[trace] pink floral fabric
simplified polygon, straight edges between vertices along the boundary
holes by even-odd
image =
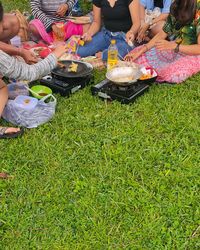
[[[199,72],[200,72],[200,55],[196,56],[185,55],[185,54],[180,53],[176,53],[172,51],[160,51],[155,49],[157,48],[152,48],[152,49],[143,54],[137,59],[134,62],[140,65],[147,67],[151,67],[155,69],[158,74],[158,76],[157,81],[161,82],[180,83],[184,81],[189,77]],[[134,53],[142,47],[138,47],[129,53]]]

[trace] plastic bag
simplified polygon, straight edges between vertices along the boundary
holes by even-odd
[[[14,82],[12,83],[11,83],[7,85],[8,89],[8,95],[9,99],[14,99],[18,96],[21,95],[29,95],[29,92],[26,87],[29,86],[23,82]]]
[[[57,102],[55,97],[51,94],[50,94],[39,100],[38,101],[37,105],[31,110],[29,110],[21,108],[17,105],[16,104],[14,100],[9,100],[3,112],[2,117],[7,121],[12,123],[12,124],[28,128],[34,128],[49,121],[53,116],[55,114],[56,102]],[[48,103],[44,101],[48,100],[46,99],[51,99]]]

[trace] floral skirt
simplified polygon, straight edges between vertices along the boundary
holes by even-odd
[[[158,75],[157,81],[161,82],[180,83],[184,81],[189,77],[199,72],[200,70],[200,55],[191,56],[180,53],[174,53],[176,52],[170,50],[164,51],[160,51],[155,48],[152,48],[152,49],[143,54],[137,59],[136,58],[135,63],[142,65],[146,67],[151,67],[155,69],[157,71]],[[131,51],[130,53],[134,53],[135,52],[141,48],[141,46],[140,46]]]

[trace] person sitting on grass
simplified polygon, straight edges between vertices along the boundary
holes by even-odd
[[[0,75],[4,76],[18,80],[22,80],[33,81],[38,79],[50,73],[51,70],[56,67],[58,58],[65,53],[67,49],[67,45],[63,45],[57,47],[54,51],[43,60],[33,65],[29,65],[25,62],[20,61],[15,57],[11,56],[4,52],[5,51],[0,50]],[[0,138],[11,138],[16,137],[22,134],[24,131],[17,128],[0,127]],[[8,99],[8,90],[6,85],[2,79],[0,79],[0,118]],[[3,8],[0,2],[0,30],[2,30],[3,22]],[[18,54],[21,55],[21,53]],[[20,48],[19,51],[20,53]]]
[[[56,67],[58,58],[62,56],[67,50],[67,45],[60,45],[49,55],[41,61],[33,65],[29,65],[24,62],[19,61],[17,58],[10,56],[4,52],[0,50],[0,74],[7,77],[13,78],[17,80],[22,80],[33,81],[39,79],[43,76],[49,74],[52,69]],[[8,99],[8,90],[6,85],[2,79],[0,79],[0,118]],[[11,138],[16,137],[24,132],[18,128],[14,128],[0,127],[0,138]]]
[[[0,50],[2,50],[12,56],[20,56],[29,64],[35,63],[37,62],[37,58],[35,57],[33,53],[28,50],[24,49],[19,49],[9,44],[11,39],[19,33],[20,29],[20,24],[18,19],[16,15],[12,14],[4,14],[2,3],[0,1],[0,23]]]
[[[89,23],[81,24],[77,24],[66,19],[71,12],[76,0],[53,0],[49,1],[45,0],[31,0],[30,3],[31,7],[31,11],[34,18],[29,24],[29,29],[32,34],[34,40],[38,40],[43,39],[46,43],[51,44],[55,40],[52,38],[56,37],[58,41],[59,40],[63,41],[69,38],[74,35],[83,35],[88,29],[90,25]],[[59,22],[64,23],[64,32],[55,24]]]
[[[141,26],[139,30],[137,38],[138,42],[141,42],[149,39],[150,36],[151,38],[161,31],[164,24],[169,14],[171,4],[172,0],[140,0],[140,14]]]
[[[139,0],[93,0],[93,21],[88,31],[83,34],[83,38],[87,43],[83,46],[78,48],[77,54],[83,57],[91,56],[96,54],[97,56],[102,58],[103,61],[107,60],[107,56],[108,48],[112,39],[116,40],[116,45],[118,49],[118,54],[120,58],[125,56],[128,52],[132,50],[140,24],[139,13]],[[104,26],[101,30],[102,16],[103,14],[103,22]],[[100,52],[97,54],[95,53]]]
[[[190,76],[200,71],[200,0],[174,0],[170,8],[170,13],[162,30],[147,43],[142,46],[136,48],[126,55],[125,60],[132,61],[141,65],[154,68],[158,74],[157,80],[163,82],[180,83],[185,80]]]

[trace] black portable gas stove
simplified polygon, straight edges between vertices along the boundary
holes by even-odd
[[[96,85],[91,87],[92,94],[95,95],[99,96],[100,98],[105,99],[112,101],[113,100],[117,100],[124,104],[127,104],[133,102],[139,96],[140,96],[146,92],[149,88],[149,84],[146,83],[142,81],[138,81],[138,82],[128,86],[119,86],[115,84],[114,84],[107,79],[105,79]]]
[[[63,96],[67,96],[67,97],[79,90],[84,88],[86,86],[93,83],[94,81],[94,77],[91,75],[85,76],[87,77],[78,78],[75,81],[71,82],[66,80],[62,80],[58,79],[51,75],[47,75],[40,80],[41,84],[51,88],[54,93],[58,93]]]

